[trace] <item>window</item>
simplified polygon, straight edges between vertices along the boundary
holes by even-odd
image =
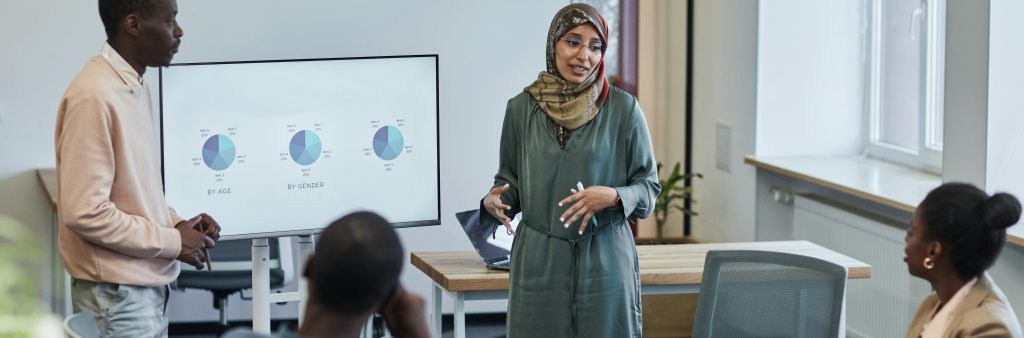
[[[868,68],[869,89],[868,102],[868,155],[931,171],[941,172],[942,159],[944,35],[945,0],[872,0],[869,6],[871,34],[869,38],[870,64]]]
[[[607,51],[605,57],[605,74],[611,84],[615,85],[634,95],[637,94],[637,31],[638,0],[575,0],[572,2],[583,2],[595,7],[605,18],[609,26],[609,38]]]

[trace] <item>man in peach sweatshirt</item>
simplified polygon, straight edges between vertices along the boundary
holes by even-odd
[[[148,67],[167,66],[177,51],[183,31],[176,21],[177,5],[175,0],[99,0],[99,12],[108,38],[99,55],[90,60],[69,86],[60,104],[56,127],[56,156],[58,183],[59,248],[66,268],[73,279],[72,298],[75,311],[88,310],[96,314],[102,337],[167,337],[168,286],[179,274],[179,260],[200,269],[207,260],[203,250],[214,247],[221,227],[209,216],[203,213],[185,221],[168,206],[163,194],[159,153],[150,90],[142,76]]]

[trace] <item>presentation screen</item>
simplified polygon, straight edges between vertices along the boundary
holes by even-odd
[[[384,57],[176,64],[160,70],[160,110],[164,188],[167,201],[185,219],[204,211],[214,217],[222,227],[222,237],[229,239],[274,237],[315,233],[342,215],[359,210],[376,211],[398,227],[440,224],[438,130],[438,55]]]

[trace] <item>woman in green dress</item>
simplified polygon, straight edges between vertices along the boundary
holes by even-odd
[[[607,25],[595,8],[585,4],[571,4],[557,12],[550,27],[546,45],[547,70],[521,93],[508,101],[500,143],[500,162],[494,185],[481,202],[481,222],[494,227],[504,223],[511,233],[510,216],[522,212],[523,216],[513,245],[507,325],[509,338],[540,337],[639,337],[641,333],[641,315],[639,271],[634,241],[628,223],[630,218],[647,218],[653,211],[655,200],[661,189],[657,181],[656,164],[645,119],[635,97],[608,84],[604,76],[603,58],[607,40]]]

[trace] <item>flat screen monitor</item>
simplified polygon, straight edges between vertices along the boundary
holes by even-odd
[[[219,221],[224,239],[262,238],[314,234],[339,217],[359,209],[377,212],[398,227],[440,224],[438,124],[438,55],[171,64],[159,73],[159,101],[164,189],[169,204],[185,219],[204,211]]]

